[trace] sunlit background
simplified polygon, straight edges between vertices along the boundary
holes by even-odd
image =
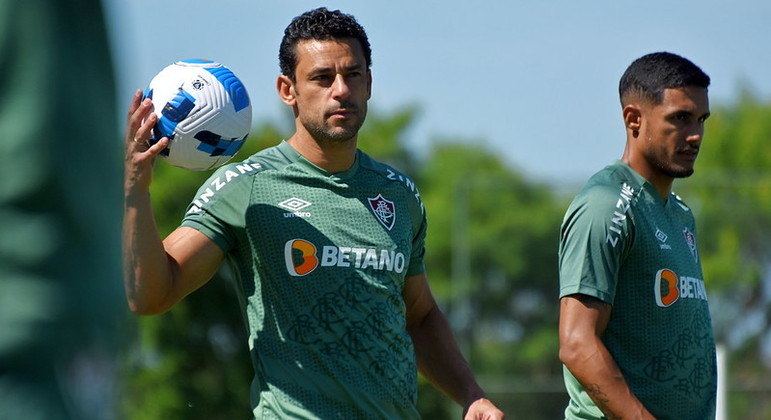
[[[450,137],[487,145],[530,176],[560,182],[586,177],[620,155],[624,142],[617,89],[620,76],[631,61],[646,53],[664,50],[681,54],[700,65],[712,78],[710,98],[717,103],[735,103],[739,90],[744,87],[763,99],[771,96],[771,56],[768,52],[771,3],[759,0],[680,2],[658,0],[635,3],[611,1],[513,1],[499,0],[475,2],[451,0],[367,2],[363,1],[315,1],[193,0],[105,0],[113,43],[121,103],[127,103],[135,88],[144,87],[158,70],[179,59],[204,56],[230,66],[242,79],[251,93],[256,121],[275,120],[287,114],[274,91],[278,72],[278,47],[285,27],[294,16],[321,5],[353,14],[367,30],[373,50],[374,108],[391,113],[407,105],[417,105],[421,110],[408,135],[409,149],[424,154],[435,137]]]
[[[304,1],[104,0],[115,61],[120,116],[136,88],[144,88],[155,73],[176,60],[198,57],[223,62],[244,81],[252,100],[256,128],[239,159],[292,133],[289,112],[276,97],[277,53],[283,30],[293,16],[321,5],[353,14],[367,30],[373,50],[373,94],[370,116],[361,136],[361,148],[407,172],[417,180],[429,213],[428,272],[432,286],[484,388],[515,419],[558,419],[566,400],[556,348],[557,292],[556,257],[559,222],[568,202],[587,177],[622,154],[624,139],[617,89],[619,77],[630,62],[645,53],[667,50],[690,58],[711,76],[710,98],[713,111],[695,176],[674,186],[697,214],[701,250],[716,333],[726,355],[725,392],[728,419],[771,418],[771,335],[768,330],[771,313],[771,151],[771,53],[771,1],[642,2],[508,1],[338,1],[323,3]],[[248,383],[251,373],[235,298],[224,273],[167,315],[142,319],[130,335],[123,359],[123,413],[130,419],[248,418]],[[179,223],[184,208],[205,177],[159,164],[152,192],[160,225],[166,234]],[[420,408],[426,418],[445,418],[458,412],[447,399],[420,383]]]

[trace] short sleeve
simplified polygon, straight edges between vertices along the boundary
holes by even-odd
[[[216,171],[199,189],[187,209],[181,225],[193,228],[201,232],[213,241],[226,253],[236,245],[239,237],[244,230],[246,210],[250,199],[253,173],[243,170],[243,165],[231,164]]]
[[[596,186],[580,193],[569,207],[562,224],[560,238],[559,261],[560,297],[576,294],[582,294],[592,296],[612,305],[615,295],[619,269],[626,251],[632,242],[634,233],[629,201],[620,195],[622,191],[605,186]]]
[[[420,274],[425,271],[424,261],[425,251],[425,240],[427,229],[427,219],[425,209],[416,186],[408,198],[410,206],[410,213],[412,220],[414,235],[413,233],[411,255],[406,275],[411,276]]]
[[[423,213],[420,218],[421,222],[417,230],[417,234],[413,237],[411,256],[409,266],[406,275],[411,276],[425,272],[424,261],[423,263],[425,252],[425,240],[427,224],[425,214]]]

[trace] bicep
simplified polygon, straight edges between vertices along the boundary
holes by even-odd
[[[607,326],[612,309],[611,305],[597,298],[582,294],[573,294],[561,298],[560,303],[559,333],[561,343],[576,339],[581,340],[589,336],[601,337]]]
[[[204,285],[214,274],[217,270],[224,257],[224,252],[215,242],[198,230],[188,227],[182,226],[173,231],[163,242],[164,247],[171,266],[173,286],[169,298],[175,303],[193,291]]]
[[[402,292],[402,296],[405,303],[406,311],[406,320],[408,329],[419,324],[433,309],[436,305],[436,303],[430,289],[425,272],[419,274],[405,277],[404,286]]]

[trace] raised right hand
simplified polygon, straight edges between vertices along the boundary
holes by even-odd
[[[128,111],[125,138],[125,187],[127,195],[133,191],[148,191],[151,181],[153,164],[157,155],[169,145],[168,137],[163,137],[155,144],[151,146],[147,142],[152,136],[152,129],[157,121],[157,115],[152,112],[153,106],[152,101],[148,98],[142,99],[142,91],[138,89],[134,95]]]

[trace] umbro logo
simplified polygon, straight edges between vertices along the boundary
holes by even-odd
[[[284,213],[284,217],[290,218],[291,217],[310,217],[312,213],[308,212],[301,212],[300,210],[312,205],[312,203],[302,199],[295,197],[291,198],[283,201],[277,204],[281,207],[291,211],[288,213]]]
[[[656,228],[655,237],[661,242],[659,245],[661,250],[662,249],[671,249],[670,245],[666,243],[668,236],[662,231],[658,228]]]

